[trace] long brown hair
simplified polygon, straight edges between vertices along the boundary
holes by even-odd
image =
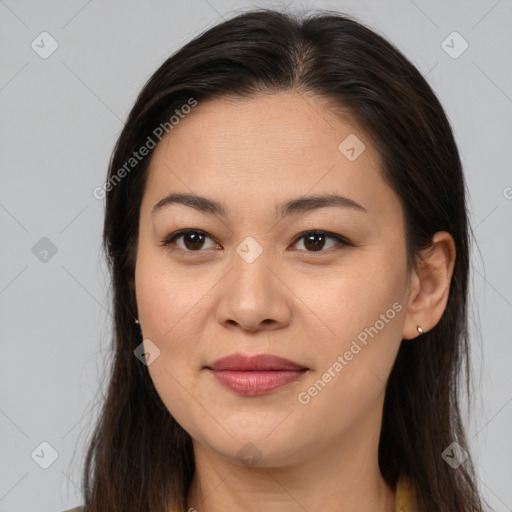
[[[264,9],[244,13],[209,29],[166,60],[146,83],[135,102],[113,152],[105,186],[106,208],[103,241],[112,280],[114,329],[112,369],[104,404],[87,452],[83,477],[86,512],[165,512],[171,504],[178,510],[185,510],[187,491],[195,470],[191,437],[173,418],[157,394],[145,365],[134,356],[134,350],[142,341],[139,326],[133,322],[137,315],[135,298],[134,275],[140,207],[152,151],[132,168],[125,166],[135,152],[155,137],[155,130],[192,98],[197,102],[226,95],[237,97],[285,91],[312,92],[349,112],[371,139],[382,156],[384,178],[401,199],[406,221],[406,240],[409,265],[413,265],[420,250],[430,245],[434,232],[449,231],[455,240],[457,254],[447,307],[439,323],[416,342],[403,341],[387,384],[379,449],[379,464],[383,477],[394,487],[400,474],[408,477],[415,491],[418,511],[470,512],[483,510],[471,457],[455,470],[442,459],[441,453],[454,442],[468,450],[459,404],[460,384],[465,382],[469,401],[469,350],[467,312],[469,249],[464,177],[452,130],[440,102],[416,68],[390,42],[351,18],[327,11],[299,17]]]

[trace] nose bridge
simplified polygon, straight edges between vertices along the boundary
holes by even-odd
[[[261,328],[275,328],[288,322],[291,315],[285,289],[281,287],[270,269],[275,267],[272,258],[273,252],[271,248],[265,247],[252,237],[246,237],[236,248],[232,256],[232,266],[221,288],[221,296],[218,311],[218,320],[226,325],[235,323],[244,328],[250,330]]]
[[[268,268],[271,264],[271,250],[267,245],[264,249],[263,242],[258,242],[254,237],[248,236],[237,246],[233,258],[232,281],[230,294],[237,295],[241,298],[251,301],[256,300],[262,300],[266,295],[267,301],[272,294],[271,288],[276,284],[272,282],[271,275],[272,275]]]

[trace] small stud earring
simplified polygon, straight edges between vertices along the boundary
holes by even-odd
[[[138,319],[135,319],[135,324],[139,324],[140,323]]]
[[[423,330],[421,326],[418,325],[417,328],[417,330],[419,334],[423,334]]]

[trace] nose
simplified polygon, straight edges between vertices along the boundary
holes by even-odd
[[[233,259],[233,266],[216,288],[219,295],[217,314],[218,322],[228,329],[239,329],[252,332],[261,331],[270,331],[289,326],[292,316],[290,290],[279,277],[278,266],[272,263],[265,250],[255,261],[249,262],[235,253]]]

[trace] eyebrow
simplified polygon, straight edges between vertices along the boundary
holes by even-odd
[[[336,194],[328,194],[324,195],[308,196],[290,200],[282,204],[277,207],[274,214],[276,218],[281,218],[292,215],[308,212],[319,208],[328,207],[336,207],[347,208],[363,212],[368,212],[361,204],[354,200],[344,196]],[[153,216],[165,207],[172,204],[181,204],[195,209],[203,213],[222,217],[226,217],[226,211],[222,203],[195,194],[175,193],[163,198],[154,205],[151,212],[151,216]]]

